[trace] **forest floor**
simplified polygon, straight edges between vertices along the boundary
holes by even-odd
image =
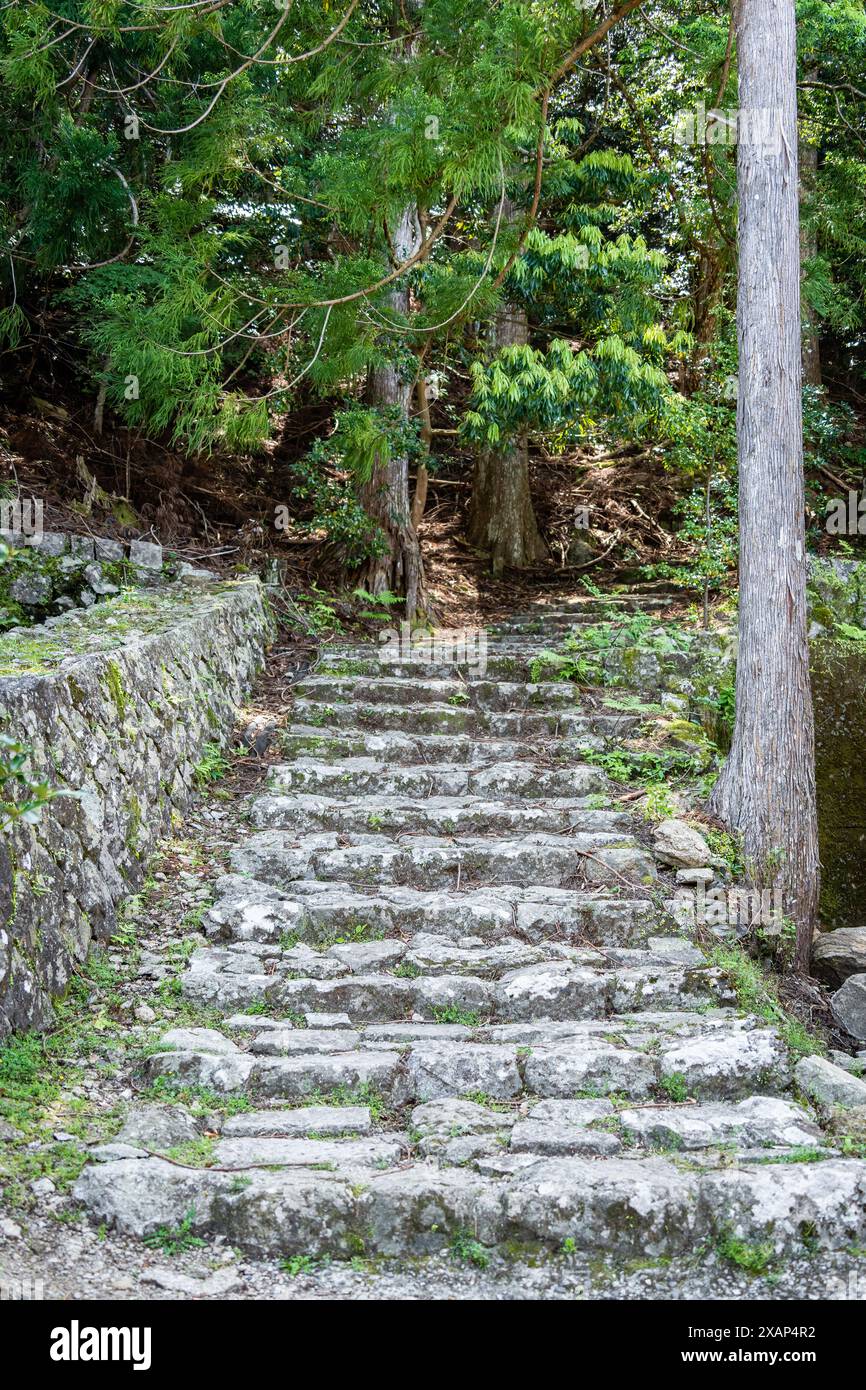
[[[337,589],[339,558],[322,535],[282,534],[274,528],[275,509],[292,499],[292,463],[309,443],[318,420],[313,410],[305,435],[280,438],[254,457],[192,456],[117,425],[96,436],[90,410],[75,392],[44,383],[0,403],[0,495],[40,498],[44,505],[44,529],[160,541],[168,555],[227,574],[262,570],[276,560],[288,590]],[[583,582],[636,585],[641,566],[686,559],[687,547],[678,536],[675,516],[676,480],[664,471],[662,453],[651,449],[598,447],[555,458],[536,452],[531,458],[531,483],[535,512],[549,543],[549,560],[525,571],[509,570],[500,580],[491,577],[486,560],[464,538],[465,509],[471,489],[471,458],[458,450],[431,473],[428,503],[420,532],[432,618],[442,626],[476,624],[518,609],[538,596],[567,595]],[[577,565],[568,563],[569,546],[576,536],[586,536],[596,554]],[[575,530],[575,513],[587,507],[593,534]],[[644,581],[647,592],[663,585]]]

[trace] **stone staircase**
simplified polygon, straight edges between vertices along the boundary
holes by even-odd
[[[672,891],[626,813],[609,805],[607,778],[580,758],[623,737],[638,720],[567,684],[531,683],[530,666],[540,646],[599,614],[595,599],[516,616],[492,632],[485,675],[382,661],[375,647],[334,646],[295,689],[294,722],[284,733],[285,761],[250,807],[250,826],[203,922],[208,942],[191,957],[182,992],[213,1026],[172,1029],[144,1061],[140,1083],[156,1096],[181,1087],[215,1099],[207,1163],[183,1155],[203,1137],[185,1108],[146,1102],[132,1111],[115,1142],[95,1149],[74,1190],[93,1218],[134,1236],[181,1225],[200,1235],[220,1233],[250,1257],[420,1255],[470,1240],[481,1246],[647,1260],[692,1255],[727,1239],[770,1244],[780,1256],[866,1244],[866,1163],[836,1155],[815,1116],[791,1092],[792,1060],[776,1030],[739,1012],[728,982],[678,926],[668,907]]]

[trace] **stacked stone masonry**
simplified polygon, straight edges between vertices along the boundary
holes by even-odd
[[[85,958],[91,942],[111,937],[120,900],[135,889],[148,853],[181,815],[195,786],[195,769],[207,744],[223,744],[231,733],[237,708],[260,666],[273,628],[261,586],[255,581],[235,584],[191,583],[124,593],[85,613],[69,613],[52,625],[0,637],[0,729],[30,750],[26,770],[31,783],[46,782],[56,793],[33,825],[17,821],[0,842],[0,1033],[48,1025],[52,1015],[51,999],[66,990],[72,969]]]

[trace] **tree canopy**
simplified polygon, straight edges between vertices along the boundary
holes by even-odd
[[[255,455],[293,412],[320,404],[320,426],[294,470],[296,495],[353,567],[382,549],[394,498],[376,514],[370,493],[388,458],[416,476],[454,441],[479,455],[506,451],[514,440],[561,454],[587,438],[659,443],[699,500],[684,499],[684,525],[708,486],[727,517],[735,478],[733,301],[736,260],[736,57],[730,8],[716,0],[626,0],[610,6],[579,0],[278,0],[189,0],[58,0],[53,4],[11,2],[0,11],[2,149],[0,195],[3,372],[14,377],[34,354],[60,342],[93,406],[190,452]],[[856,0],[801,0],[798,10],[803,299],[815,347],[807,421],[821,451],[840,447],[846,424],[820,387],[862,387],[866,301],[863,120],[866,16]],[[499,341],[497,318],[515,306],[526,319],[524,342]],[[392,374],[392,390],[370,390],[376,372]],[[724,546],[703,562],[708,571],[727,562]]]

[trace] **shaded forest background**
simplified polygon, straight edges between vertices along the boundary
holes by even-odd
[[[5,494],[45,497],[49,516],[104,533],[146,536],[231,569],[275,558],[297,582],[408,595],[408,611],[452,617],[507,598],[518,586],[623,579],[724,599],[736,576],[736,64],[729,7],[717,2],[600,4],[453,0],[152,3],[72,0],[54,5],[11,3],[0,9],[0,295],[0,476]],[[804,0],[798,5],[801,249],[807,516],[810,548],[857,553],[859,538],[829,536],[823,523],[831,499],[863,486],[866,389],[866,13],[855,0]]]

